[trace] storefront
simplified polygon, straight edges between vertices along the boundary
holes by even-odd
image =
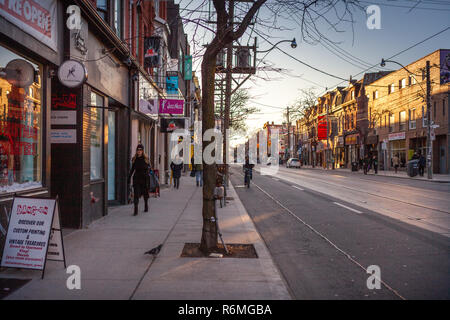
[[[359,163],[359,134],[352,134],[345,136],[345,152],[346,166],[347,168],[351,168],[351,164],[355,162]]]
[[[77,43],[67,41],[65,51],[70,54],[61,65],[60,71],[65,65],[76,74],[84,68],[89,77],[75,84],[65,77],[69,72],[58,72],[57,76],[52,77],[52,101],[51,105],[52,119],[52,143],[51,147],[52,163],[51,174],[52,196],[59,196],[61,209],[64,213],[62,220],[63,227],[82,228],[108,213],[108,206],[115,204],[125,204],[127,200],[127,180],[129,157],[129,152],[119,152],[119,150],[129,150],[130,114],[129,70],[116,55],[111,54],[101,59],[95,59],[105,46],[105,39],[100,37],[95,26],[82,18],[82,29],[77,35],[85,44],[87,51],[83,51]],[[68,39],[74,39],[74,31],[63,29]],[[60,117],[62,113],[66,118]]]
[[[62,22],[57,17],[57,13],[61,8],[57,0],[41,3],[40,19],[50,22],[46,24],[37,24],[31,20],[22,7],[11,8],[7,2],[0,2],[0,213],[0,225],[6,230],[10,207],[14,195],[21,196],[37,196],[44,197],[49,196],[51,186],[50,181],[50,115],[49,111],[51,83],[48,74],[57,67],[61,58],[58,31]],[[35,1],[29,0],[27,7],[40,5]],[[0,233],[0,248],[3,247],[4,234]]]
[[[335,164],[336,168],[345,168],[345,154],[344,141],[344,137],[342,136],[335,136],[335,143],[334,154]]]
[[[388,154],[390,162],[390,167],[393,167],[392,160],[395,155],[399,156],[400,162],[400,168],[402,168],[406,167],[407,159],[407,154],[406,143],[405,132],[399,132],[397,133],[393,133],[389,134],[388,139],[389,143],[388,150]]]

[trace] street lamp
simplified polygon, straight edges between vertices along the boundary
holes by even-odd
[[[290,42],[291,44],[291,48],[295,49],[297,46],[296,39],[294,38],[291,40],[282,40],[273,45],[270,49],[262,51],[255,51],[258,53],[262,53],[269,52],[275,48],[278,44],[285,42]]]
[[[399,65],[410,74],[413,76],[416,82],[420,87],[424,93],[426,97],[427,109],[427,123],[428,121],[427,132],[427,178],[432,180],[432,154],[431,131],[431,93],[430,70],[430,62],[426,60],[426,86],[427,84],[426,92],[420,83],[415,77],[415,74],[410,71],[404,66],[398,62],[382,58],[380,65],[382,67],[386,66],[386,62],[390,62]]]

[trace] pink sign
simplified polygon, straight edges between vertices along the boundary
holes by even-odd
[[[172,99],[160,99],[159,104],[159,113],[162,114],[168,114],[183,115],[184,113],[184,100]]]

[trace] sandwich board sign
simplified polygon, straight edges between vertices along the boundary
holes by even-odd
[[[66,267],[62,233],[60,226],[60,220],[58,199],[26,197],[14,197],[4,246],[0,267],[42,270],[42,278],[44,277],[44,273],[47,260],[62,261]]]

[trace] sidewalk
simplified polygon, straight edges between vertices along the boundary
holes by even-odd
[[[133,217],[131,205],[110,208],[108,215],[92,223],[89,228],[75,231],[64,237],[67,265],[78,265],[81,270],[81,290],[69,290],[66,286],[67,279],[70,275],[66,274],[63,263],[48,261],[44,280],[40,280],[41,272],[26,270],[8,269],[0,273],[0,278],[34,279],[4,299],[206,299],[236,299],[240,300],[259,299],[292,299],[287,288],[264,243],[231,185],[227,196],[234,198],[223,208],[218,207],[218,216],[225,243],[253,243],[257,252],[259,259],[215,258],[181,258],[180,255],[185,242],[200,242],[202,225],[201,207],[202,189],[195,186],[195,179],[182,176],[179,190],[167,189],[161,191],[161,198],[150,198],[150,213],[144,213],[141,199],[139,216]],[[143,253],[163,243],[162,251],[155,257]]]
[[[450,183],[450,175],[446,174],[433,174],[433,179],[427,179],[427,173],[422,177],[418,175],[414,177],[409,177],[405,171],[398,171],[396,174],[394,170],[390,171],[378,170],[376,175],[381,176],[400,178],[415,180],[421,180],[433,182]],[[364,174],[363,170],[351,171],[351,169],[343,168],[338,168],[333,170],[336,172],[344,172],[354,174]],[[315,166],[314,168],[309,165],[303,165],[302,168],[318,170],[329,171],[333,171],[332,169],[326,169],[322,167]],[[371,175],[375,175],[373,169],[366,174]]]

